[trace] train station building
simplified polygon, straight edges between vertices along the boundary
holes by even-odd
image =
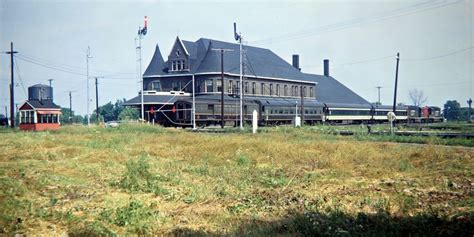
[[[167,119],[156,117],[164,114],[155,111],[171,111],[176,108],[178,100],[189,101],[193,92],[191,81],[195,78],[195,86],[194,90],[196,101],[214,97],[219,101],[222,90],[224,90],[225,100],[232,104],[242,88],[245,100],[254,100],[279,101],[293,106],[303,99],[306,104],[319,102],[363,105],[367,106],[371,104],[329,75],[329,60],[324,61],[324,75],[309,74],[301,72],[298,55],[293,55],[293,59],[291,64],[268,49],[250,46],[243,46],[243,85],[240,85],[240,63],[239,44],[202,38],[194,42],[182,40],[177,37],[165,59],[158,44],[151,61],[143,74],[143,101],[145,109],[145,117],[149,122],[151,118],[156,120]],[[140,95],[125,102],[125,105],[140,108],[141,102],[141,96]],[[221,84],[221,53],[218,49],[225,49],[223,62],[224,74],[224,88]],[[189,110],[188,106],[177,110]]]

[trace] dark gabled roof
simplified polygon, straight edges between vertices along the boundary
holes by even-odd
[[[177,100],[181,97],[180,96],[168,95],[144,95],[143,97],[144,104],[172,104]],[[125,102],[124,105],[140,105],[141,103],[141,96],[137,96]]]
[[[35,109],[60,109],[60,106],[56,105],[55,103],[50,100],[40,100],[42,101],[36,100],[29,100],[25,102],[29,104]]]
[[[151,61],[144,73],[144,77],[145,75],[154,74],[160,74],[164,73],[163,70],[167,67],[164,61],[162,56],[158,45],[156,45],[155,51]]]
[[[196,59],[197,54],[197,50],[198,48],[196,43],[194,42],[186,41],[184,40],[180,42],[182,42],[184,47],[190,55],[191,60],[192,59]]]
[[[220,52],[211,49],[228,49],[233,51],[224,52],[224,71],[227,73],[236,74],[240,74],[239,61],[240,63],[239,48],[239,44],[202,38],[194,42],[186,41],[182,41],[184,46],[190,55],[191,62],[190,63],[191,68],[190,72],[183,72],[184,74],[193,73],[213,73],[221,71],[220,64]],[[251,46],[243,46],[244,53],[244,59],[247,65],[244,74],[259,77],[264,77],[279,78],[297,80],[306,80],[305,75],[270,50]],[[174,72],[170,73],[162,71],[168,66],[162,60],[161,53],[157,46],[153,58],[143,76],[164,75],[174,75],[181,74]]]
[[[321,76],[323,75],[308,74],[304,73],[307,79],[308,80],[319,83],[316,87],[316,99],[321,102],[328,103],[356,104],[370,104],[368,101],[361,97],[351,90],[335,79],[331,77]]]

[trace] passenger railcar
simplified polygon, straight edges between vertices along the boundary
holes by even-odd
[[[294,120],[297,114],[301,117],[302,121],[306,124],[312,125],[318,123],[322,121],[323,113],[323,104],[314,100],[305,100],[302,105],[300,100],[281,99],[269,98],[248,98],[253,101],[259,105],[259,123],[266,125],[272,125],[291,124]]]
[[[259,125],[266,126],[292,124],[297,114],[301,119],[304,124],[311,125],[324,122],[331,124],[351,124],[374,123],[384,123],[388,122],[387,113],[392,112],[392,106],[376,106],[369,104],[356,104],[322,103],[315,100],[304,100],[302,107],[301,100],[276,97],[244,97],[243,115],[244,123],[251,124],[253,110],[257,111]],[[154,120],[159,123],[166,126],[192,126],[192,98],[186,97],[181,97],[176,100],[170,105],[162,109],[154,108],[157,111],[151,115]],[[196,126],[202,126],[219,125],[221,122],[221,99],[220,95],[205,95],[203,96],[197,96],[195,102],[196,108],[195,112]],[[440,108],[438,107],[396,106],[396,112],[397,122],[421,123],[434,122],[441,122]],[[238,126],[240,121],[240,99],[232,96],[226,95],[224,105],[224,121],[226,126]],[[148,114],[154,109],[150,109]]]
[[[345,104],[325,103],[324,106],[324,120],[330,123],[339,124],[356,124],[372,122],[373,123],[377,122],[378,123],[388,122],[387,113],[392,111],[392,107],[388,106],[374,106],[370,104]],[[407,117],[407,106],[397,106],[396,111],[397,120],[402,122],[406,121]]]

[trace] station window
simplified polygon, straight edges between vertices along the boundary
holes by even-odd
[[[154,80],[156,81],[152,81],[150,84],[150,90],[154,90],[159,91],[161,90],[161,84],[159,80]]]
[[[229,80],[228,91],[229,94],[233,94],[234,93],[233,90],[233,81],[231,80]]]
[[[172,64],[171,71],[176,71],[176,62],[174,61],[172,61]]]
[[[265,85],[264,83],[261,83],[261,95],[265,95],[264,91],[266,90],[264,89]]]
[[[172,90],[174,91],[178,91],[180,89],[179,86],[178,82],[177,81],[173,81],[175,82],[172,82]]]
[[[212,79],[208,80],[206,80],[206,92],[213,92],[213,84],[214,84]]]
[[[252,94],[254,94],[255,96],[256,92],[256,82],[252,82]]]
[[[245,82],[244,92],[247,94],[249,89],[248,86],[248,82]]]
[[[272,96],[273,94],[273,84],[270,84],[270,88],[269,95]]]
[[[276,95],[279,96],[280,96],[280,84],[277,84],[276,87]]]
[[[288,96],[288,86],[286,85],[284,85],[284,96]]]
[[[217,84],[216,82],[217,86],[217,92],[221,92],[222,90],[222,80],[217,80]]]
[[[309,87],[309,95],[310,97],[314,97],[314,94],[313,87]]]

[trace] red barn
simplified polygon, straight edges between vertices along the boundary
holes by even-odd
[[[60,126],[60,122],[61,108],[52,101],[52,88],[48,86],[39,84],[28,88],[29,98],[19,109],[20,114],[19,118],[20,122],[20,130],[34,130],[32,131],[51,130],[58,129]]]

